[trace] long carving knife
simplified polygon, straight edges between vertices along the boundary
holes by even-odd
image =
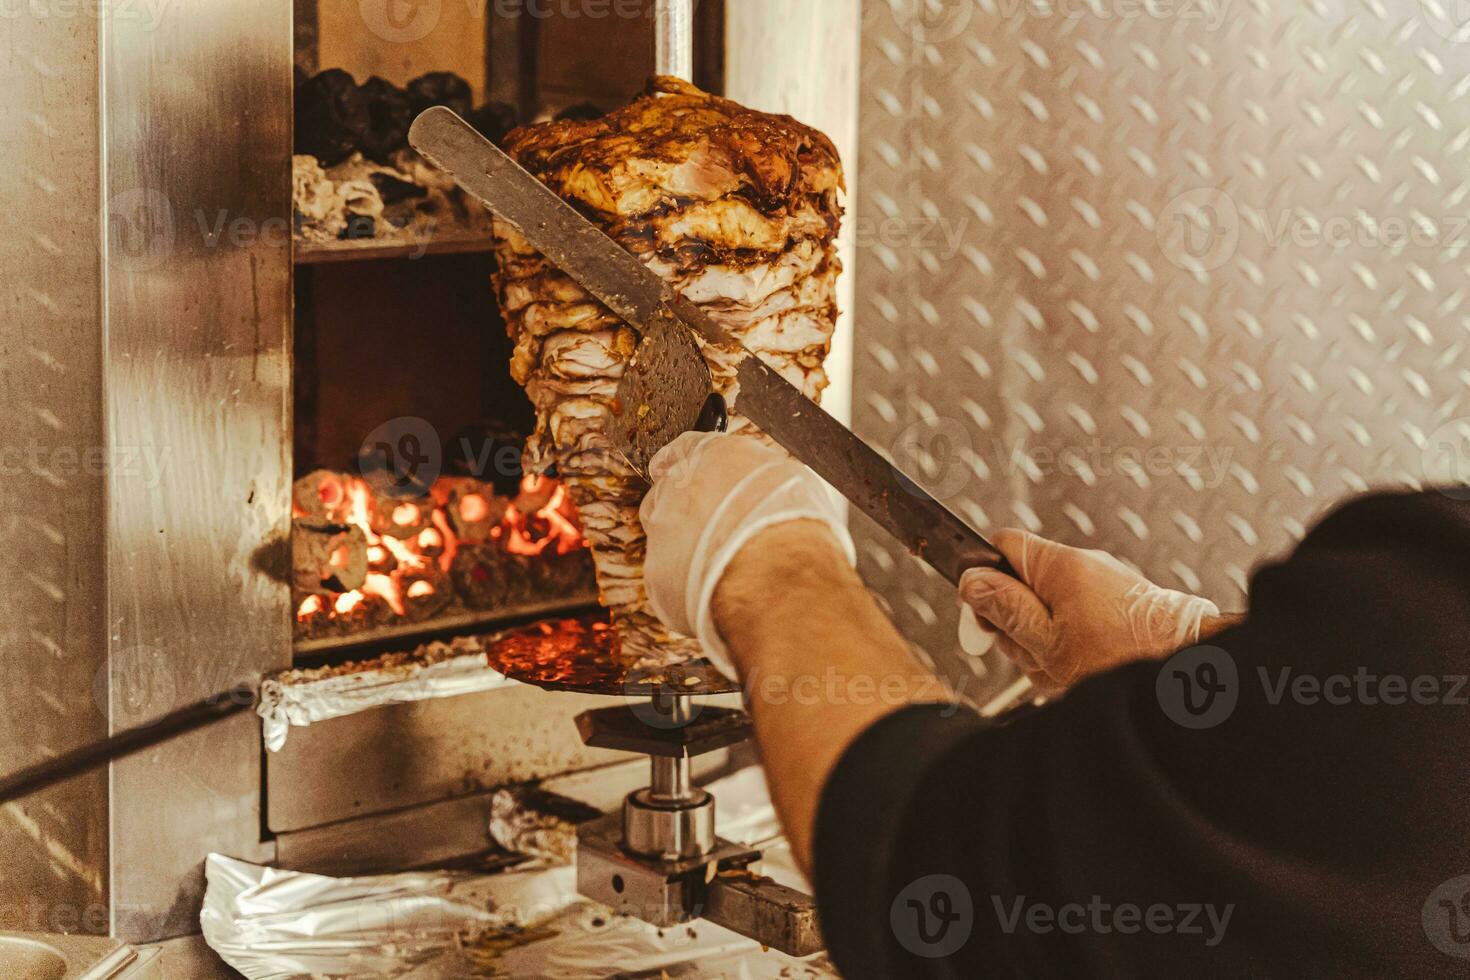
[[[645,474],[651,457],[680,434],[698,427],[712,389],[707,365],[691,330],[737,359],[738,394],[731,408],[747,418],[844,495],[850,502],[953,584],[968,567],[987,566],[1009,570],[1005,560],[990,543],[713,322],[702,310],[677,295],[665,282],[452,111],[435,106],[414,121],[408,140],[421,155],[454,178],[462,189],[519,229],[530,244],[641,333],[642,340],[619,387],[618,414],[608,435],[636,469]]]

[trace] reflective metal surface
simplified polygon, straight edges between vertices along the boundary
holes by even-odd
[[[293,730],[283,750],[266,757],[270,830],[277,832],[294,831],[476,793],[509,783],[522,782],[623,760],[622,753],[583,746],[573,716],[591,706],[623,707],[622,699],[577,697],[520,686],[458,697],[387,706]]]
[[[692,82],[694,78],[694,21],[696,0],[656,0],[656,70],[658,74],[677,77]]]
[[[289,664],[289,591],[267,574],[288,538],[290,481],[289,372],[292,5],[241,0],[176,0],[147,17],[102,16],[99,22],[104,39],[105,206],[110,232],[105,260],[107,339],[104,361],[110,443],[157,465],[113,473],[109,488],[108,613],[112,659],[110,700],[114,727],[131,726],[205,695]],[[246,860],[270,857],[261,841],[259,720],[245,715],[114,766],[111,856],[114,930],[124,938],[155,939],[197,931],[204,854],[218,850]]]
[[[878,0],[864,5],[861,190],[858,204],[856,430],[889,450],[982,531],[1012,525],[1121,555],[1160,582],[1239,609],[1252,565],[1291,546],[1326,506],[1369,487],[1446,479],[1464,458],[1467,370],[1464,158],[1470,107],[1464,76],[1470,50],[1444,22],[1451,8],[1432,4],[1003,4]],[[858,527],[863,577],[890,602],[905,634],[938,655],[954,650],[954,592],[868,528]]]
[[[715,803],[710,794],[701,790],[690,791],[685,799],[670,801],[659,799],[650,788],[631,793],[623,807],[623,846],[631,853],[653,858],[674,860],[698,858],[709,853],[715,845]]]
[[[831,383],[821,399],[824,410],[847,425],[851,419],[853,368],[854,257],[857,240],[854,207],[857,202],[861,156],[858,147],[858,103],[861,12],[861,0],[824,0],[820,3],[793,3],[788,0],[741,0],[725,3],[725,96],[762,111],[785,113],[822,131],[836,144],[844,166],[847,214],[838,238],[839,254],[847,273],[839,279],[837,300],[840,312],[831,352],[823,365]],[[701,10],[713,7],[711,0],[705,0]]]
[[[103,544],[105,474],[125,460],[107,455],[103,430],[99,242],[102,232],[97,201],[99,136],[97,23],[89,18],[35,17],[22,12],[0,26],[0,86],[6,94],[0,129],[7,162],[0,172],[0,261],[5,269],[0,308],[0,535],[6,543],[0,586],[0,645],[6,682],[0,689],[0,772],[10,772],[106,735],[105,693],[100,705],[94,693],[106,655]],[[106,931],[107,779],[97,772],[0,810],[0,850],[6,857],[0,880],[0,929]]]
[[[618,914],[633,916],[662,928],[699,918],[704,912],[707,884],[718,870],[745,866],[758,859],[760,853],[716,837],[712,847],[697,857],[666,859],[635,857],[623,848],[623,816],[616,814],[579,826],[576,870],[578,893],[610,907]]]
[[[761,875],[738,869],[720,873],[709,885],[705,918],[737,933],[758,940],[762,945],[796,957],[806,957],[825,949],[825,942],[820,932],[815,901],[812,897]]]
[[[133,969],[140,959],[138,951],[113,939],[93,937],[46,934],[0,934],[0,976],[17,980],[120,980],[142,976]]]

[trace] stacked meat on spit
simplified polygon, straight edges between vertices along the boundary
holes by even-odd
[[[597,120],[555,122],[512,132],[504,144],[511,155],[813,399],[828,383],[823,369],[837,318],[835,290],[840,268],[835,242],[840,220],[841,165],[834,145],[822,134],[787,117],[757,112],[674,79],[657,77],[634,103]],[[637,333],[536,252],[513,226],[496,221],[499,300],[515,346],[511,372],[526,388],[537,410],[538,426],[527,447],[526,471],[543,473],[554,464],[569,486],[594,553],[603,602],[612,609],[628,658],[654,667],[699,656],[696,642],[668,632],[649,610],[643,584],[644,535],[637,514],[647,486],[610,448],[605,436],[619,379],[639,340]],[[728,394],[735,379],[729,357],[706,347],[716,386]],[[732,431],[753,431],[748,422],[733,417]]]

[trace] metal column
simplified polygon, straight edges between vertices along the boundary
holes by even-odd
[[[657,0],[656,17],[656,71],[660,74],[692,81],[694,76],[694,0]]]

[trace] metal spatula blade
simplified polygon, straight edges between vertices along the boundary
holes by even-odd
[[[642,476],[647,477],[652,459],[662,448],[684,433],[699,429],[712,392],[709,368],[690,329],[666,311],[644,324],[644,338],[620,380],[609,441]]]

